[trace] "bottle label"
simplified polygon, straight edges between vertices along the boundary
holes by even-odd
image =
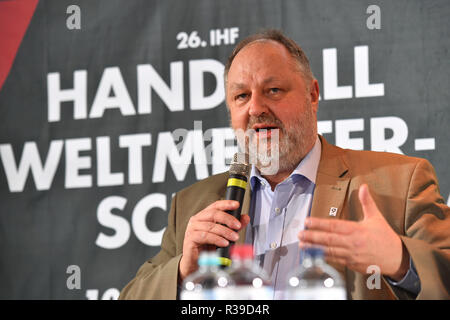
[[[248,286],[240,286],[232,287],[228,288],[227,293],[228,297],[227,298],[231,300],[272,300],[274,297],[274,293],[272,287],[264,286],[260,288],[256,288],[250,285]]]
[[[291,291],[288,295],[288,299],[293,300],[347,300],[346,291],[344,288],[305,288],[303,289],[296,289]]]

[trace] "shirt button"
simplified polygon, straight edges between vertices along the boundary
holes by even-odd
[[[279,210],[281,209],[277,207],[276,209],[275,207],[275,211],[278,215],[279,214],[281,210]]]
[[[271,248],[274,249],[277,247],[277,243],[276,242],[272,242],[270,245]]]

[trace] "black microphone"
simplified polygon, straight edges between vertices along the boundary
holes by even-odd
[[[225,199],[228,200],[234,200],[239,202],[239,207],[234,210],[225,211],[240,220],[242,206],[248,178],[250,167],[247,154],[241,153],[236,153],[230,166]],[[230,241],[229,245],[226,247],[220,247],[216,249],[219,256],[221,266],[226,267],[231,265],[230,252],[230,248],[235,243]]]

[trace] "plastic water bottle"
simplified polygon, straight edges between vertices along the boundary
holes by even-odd
[[[226,299],[225,292],[224,290],[231,284],[230,279],[227,273],[219,268],[221,264],[220,259],[216,252],[213,251],[209,252],[206,251],[201,253],[198,260],[199,269],[197,271],[185,278],[182,285],[182,289],[180,295],[180,300],[222,300]]]
[[[232,285],[228,287],[227,292],[229,296],[228,299],[239,300],[272,300],[274,293],[273,289],[264,271],[254,262],[253,249],[253,245],[234,245],[231,249],[231,256],[232,262],[231,267],[228,269],[228,273],[231,279]]]
[[[301,258],[299,269],[288,276],[287,295],[287,299],[292,300],[346,300],[346,290],[343,282],[338,272],[324,261],[324,252],[322,248],[313,247],[301,252],[303,255],[303,259]]]

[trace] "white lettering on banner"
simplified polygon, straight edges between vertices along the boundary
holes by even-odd
[[[16,163],[13,151],[11,144],[0,144],[0,158],[1,158],[10,192],[23,192],[30,170],[31,170],[37,190],[48,190],[51,186],[54,176],[58,166],[64,144],[62,140],[51,141],[44,167],[42,164],[37,147],[36,142],[25,142],[21,159],[18,166]]]
[[[121,247],[127,243],[129,239],[132,229],[138,239],[143,243],[149,246],[160,246],[165,227],[157,231],[152,231],[147,228],[146,219],[151,209],[156,208],[167,211],[167,195],[159,193],[154,193],[146,196],[137,203],[131,215],[131,227],[127,219],[121,216],[116,215],[111,212],[115,209],[123,211],[128,200],[120,196],[110,196],[102,200],[97,209],[97,217],[99,224],[108,228],[115,230],[115,234],[110,236],[100,232],[96,240],[96,245],[105,249],[116,249]]]
[[[202,40],[198,35],[198,31],[194,30],[189,35],[185,32],[179,32],[176,37],[177,40],[181,40],[177,48],[178,49],[196,48],[200,46],[204,47],[207,45],[206,41],[202,41]]]
[[[362,138],[350,138],[350,132],[360,132],[364,130],[364,119],[346,119],[344,120],[336,120],[335,124],[336,126],[336,137],[335,141],[337,146],[345,148],[348,148],[356,150],[364,150],[364,144]]]
[[[157,193],[148,195],[139,201],[133,211],[131,221],[132,227],[137,238],[143,243],[149,246],[160,246],[162,238],[165,228],[162,229],[156,232],[148,230],[146,222],[146,218],[152,208],[159,208],[166,211],[167,207],[166,205],[167,201],[165,194]]]
[[[354,65],[355,97],[357,98],[377,96],[384,96],[384,83],[370,84],[369,81],[369,50],[368,46],[356,46],[354,49]],[[323,82],[324,86],[323,91],[325,100],[352,98],[352,86],[338,86],[337,52],[337,48],[329,48],[327,49],[323,49]]]
[[[106,290],[102,296],[101,300],[116,300],[118,299],[120,295],[120,291],[115,288],[111,288]],[[86,298],[89,300],[98,300],[99,293],[99,289],[90,289],[86,291]]]
[[[137,65],[137,112],[134,106],[119,67],[115,66],[104,69],[97,91],[89,113],[89,118],[101,118],[107,109],[119,109],[121,116],[129,116],[137,114],[150,114],[152,110],[152,92],[155,92],[171,112],[184,111],[184,77],[182,61],[170,62],[170,88],[150,63]],[[224,65],[220,61],[213,59],[200,59],[196,60],[189,60],[189,101],[191,110],[203,110],[212,109],[222,104],[225,97],[223,78]],[[58,72],[49,73],[47,77],[48,97],[48,122],[56,122],[61,120],[61,102],[73,102],[73,118],[76,120],[88,118],[87,101],[87,70],[75,70],[73,76],[73,88],[61,89],[60,76]],[[355,97],[358,98],[384,95],[384,83],[369,84],[369,46],[354,46],[354,75]],[[353,98],[353,86],[338,86],[338,64],[336,48],[323,49],[323,91],[325,100]],[[205,97],[205,72],[215,77],[216,86],[211,94]],[[236,36],[238,31],[231,28],[230,32]],[[110,96],[112,90],[114,95]]]
[[[87,70],[76,70],[73,75],[73,81],[74,85],[73,89],[60,89],[60,73],[49,73],[47,77],[48,112],[48,121],[51,122],[61,121],[61,102],[73,101],[73,111],[74,119],[86,119],[87,115]]]
[[[405,121],[398,117],[375,117],[370,119],[370,132],[371,150],[376,151],[383,151],[404,154],[400,148],[400,147],[404,145],[408,137],[408,127]],[[350,138],[350,132],[355,132],[359,131],[362,135],[364,128],[364,118],[360,118],[356,119],[335,120],[335,128],[336,126],[335,139],[336,145],[343,148],[347,148],[357,150],[364,150],[364,138]],[[318,121],[318,134],[329,134],[333,132],[331,120],[327,120],[325,121]],[[386,130],[392,131],[392,135],[390,138],[386,138]]]
[[[209,42],[210,46],[214,46],[227,45],[234,44],[239,36],[239,27],[230,27],[232,28],[217,29],[213,29],[209,31],[210,38]],[[191,49],[207,47],[208,43],[207,41],[202,39],[197,30],[195,30],[188,32],[182,31],[176,34],[176,38],[179,42],[176,49],[182,50],[191,48]]]
[[[357,98],[379,96],[384,96],[384,83],[370,84],[369,81],[369,51],[368,46],[356,46],[354,49],[354,58],[355,86],[355,97]]]
[[[435,150],[435,138],[422,138],[420,139],[415,139],[414,143],[416,152],[417,151],[432,150]]]
[[[101,201],[97,209],[97,218],[99,223],[104,226],[115,230],[115,234],[111,236],[101,233],[98,236],[95,242],[97,246],[107,249],[117,249],[124,245],[129,239],[131,231],[128,221],[124,218],[113,214],[112,211],[114,209],[123,210],[127,202],[126,198],[118,196],[109,196]]]
[[[232,28],[219,29],[210,30],[210,45],[213,46],[220,46],[222,43],[226,45],[230,44],[234,44],[236,39],[239,37],[239,28],[235,27]]]
[[[65,147],[66,159],[65,168],[66,166],[65,175],[65,188],[69,189],[72,188],[85,188],[92,187],[92,176],[87,174],[81,175],[78,170],[85,169],[91,169],[91,156],[80,156],[79,151],[86,151],[91,149],[91,138],[81,138],[77,139],[67,139],[65,142]]]
[[[383,151],[392,152],[396,153],[403,154],[400,148],[407,140],[408,134],[408,127],[405,121],[398,117],[392,117],[379,117],[370,119],[371,127],[371,150],[376,151]],[[385,133],[387,128],[393,132],[393,133],[391,138],[387,139]]]
[[[151,134],[133,134],[129,135],[123,135],[119,137],[119,146],[122,148],[129,148],[128,155],[128,184],[141,184],[143,181],[143,174],[142,151],[142,147],[151,145]]]
[[[112,155],[116,152],[110,148],[110,137],[96,137],[96,171],[91,164],[91,147],[92,138],[82,138],[51,141],[45,161],[41,161],[40,153],[35,142],[25,142],[21,158],[17,161],[11,144],[0,144],[0,155],[10,192],[23,192],[30,171],[37,190],[46,190],[50,189],[61,158],[63,148],[65,148],[64,185],[66,189],[93,187],[92,174],[97,174],[97,187],[103,187],[124,185],[126,173],[129,185],[143,183],[143,170],[148,167],[143,162],[144,147],[152,146],[150,133],[119,135],[119,147],[128,150],[128,168],[121,167],[119,172],[111,172]],[[194,130],[178,129],[173,132],[159,132],[155,149],[152,183],[161,183],[165,181],[169,163],[177,181],[183,181],[191,165],[194,165],[195,175],[198,180],[208,177],[209,173],[208,165],[212,164],[212,175],[228,170],[227,162],[238,149],[232,128],[210,128],[203,133],[200,122],[195,121]],[[408,139],[408,127],[405,121],[398,117],[376,117],[370,118],[370,150],[403,153],[401,149]],[[363,150],[365,140],[361,137],[365,129],[364,118],[330,120],[318,121],[318,134],[335,134],[335,142],[339,147]],[[415,143],[416,151],[435,149],[434,138],[414,139],[425,143]],[[360,137],[351,137],[352,132],[360,132]],[[392,134],[387,136],[386,132],[391,130]],[[333,132],[333,121],[336,125]],[[207,140],[211,142],[205,147]]]
[[[138,83],[138,110],[139,114],[150,114],[152,111],[152,89],[156,92],[171,112],[184,111],[183,71],[183,63],[179,61],[170,63],[170,80],[171,82],[170,89],[167,85],[155,70],[150,64],[142,65],[137,65]]]
[[[115,186],[124,184],[124,174],[120,172],[115,173],[111,173],[111,160],[110,141],[110,137],[97,137],[97,166],[98,170],[97,175],[97,184],[99,187],[106,186]]]
[[[117,67],[109,67],[104,70],[100,83],[95,96],[89,116],[91,118],[99,118],[103,116],[105,110],[108,109],[119,108],[123,116],[135,115],[136,113],[132,101],[125,84],[119,68]],[[114,93],[114,96],[110,96],[111,89]]]
[[[223,78],[224,67],[222,63],[212,59],[206,59],[202,60],[193,60],[189,62],[190,96],[190,106],[192,110],[202,110],[215,108],[223,102],[225,96]],[[207,96],[204,95],[204,72],[208,72],[214,75],[216,80],[216,86],[215,90],[211,95]]]
[[[184,111],[184,87],[183,62],[171,62],[170,67],[170,88],[162,79],[152,66],[148,64],[137,66],[137,92],[138,114],[150,114],[152,110],[152,91],[157,94],[171,112]],[[191,110],[202,110],[215,108],[224,101],[223,71],[224,67],[222,63],[213,59],[189,60],[190,106]],[[122,116],[129,116],[137,114],[119,67],[105,68],[103,73],[89,114],[89,118],[102,118],[106,109],[119,109]],[[74,106],[74,119],[87,119],[87,70],[76,70],[73,77],[74,89],[60,89],[60,73],[49,73],[47,77],[48,95],[48,122],[61,121],[61,103],[72,101]],[[216,87],[212,94],[205,96],[204,87],[204,73],[211,73],[216,78]],[[111,91],[115,94],[110,96]]]
[[[337,56],[337,48],[330,48],[328,49],[323,49],[323,82],[324,86],[323,91],[325,100],[338,99],[343,99],[352,98],[352,86],[338,86]]]
[[[333,124],[331,120],[325,120],[323,121],[318,121],[317,123],[318,133],[322,135],[333,132],[332,126]]]

